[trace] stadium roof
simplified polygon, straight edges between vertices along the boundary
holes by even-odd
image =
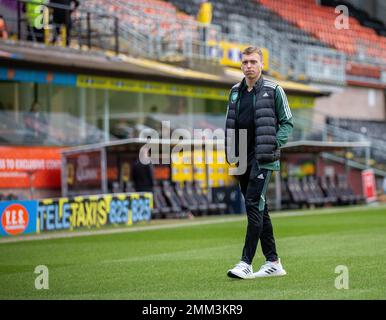
[[[92,75],[97,75],[113,77],[134,78],[140,80],[149,80],[149,76],[153,81],[159,81],[177,83],[184,81],[185,84],[204,85],[215,87],[228,88],[242,78],[242,72],[236,69],[224,68],[223,74],[212,74],[205,72],[193,70],[151,60],[141,58],[137,58],[121,55],[117,56],[99,51],[88,51],[69,48],[51,47],[40,44],[20,41],[2,41],[0,44],[0,64],[9,67],[33,69],[70,73],[80,73]],[[328,94],[311,86],[290,81],[283,81],[274,79],[289,93],[292,93],[315,96],[322,96]]]
[[[302,140],[304,141],[299,141],[289,142],[281,148],[284,153],[314,153],[329,152],[333,152],[343,150],[349,148],[370,147],[372,142],[364,141],[350,142],[314,141],[308,141]]]
[[[372,143],[367,141],[349,142],[312,141],[307,141],[303,140],[301,141],[288,142],[282,149],[283,153],[310,153],[331,152],[338,151],[350,148],[370,147]],[[77,146],[60,150],[62,154],[70,154],[85,151],[85,152],[105,148],[119,148],[132,146],[136,146],[136,148],[148,143],[148,139],[144,138],[131,138],[127,139],[124,139],[81,146]],[[187,140],[155,139],[150,142],[153,144],[167,144],[172,146],[177,144],[182,145],[214,145],[224,143],[223,141],[219,140],[185,139]]]

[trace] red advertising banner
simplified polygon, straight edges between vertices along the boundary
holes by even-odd
[[[371,169],[367,169],[362,171],[362,179],[363,193],[366,198],[367,201],[372,201],[376,200],[376,184],[375,180],[374,171]]]
[[[61,182],[61,165],[60,148],[54,147],[10,147],[0,146],[0,188],[28,188],[32,186],[34,188],[60,188]]]

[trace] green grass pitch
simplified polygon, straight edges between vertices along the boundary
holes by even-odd
[[[215,223],[164,229],[58,239],[0,243],[0,299],[291,299],[386,299],[386,207],[363,207],[310,211],[301,211],[299,215],[279,215],[271,214],[279,253],[288,275],[283,277],[247,280],[229,279],[225,271],[239,261],[245,234],[246,216],[236,221],[226,221],[227,217],[204,218],[203,221],[220,220]],[[49,290],[36,290],[34,269],[38,265],[47,265],[49,272]],[[349,289],[336,289],[334,280],[341,275],[334,270],[339,264],[348,267]],[[258,269],[264,260],[259,246],[253,269]]]

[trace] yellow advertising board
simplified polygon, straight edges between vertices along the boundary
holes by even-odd
[[[157,94],[188,97],[205,99],[209,99],[227,101],[228,99],[229,90],[227,89],[205,87],[203,86],[194,86],[148,81],[95,76],[79,75],[77,79],[77,86],[86,88],[103,89],[119,91],[138,92],[152,94]],[[311,96],[292,95],[290,93],[287,97],[289,102],[290,108],[310,108],[314,106],[315,98]]]
[[[79,75],[77,79],[77,86],[87,88],[103,89],[119,91],[135,92],[139,92],[153,94],[157,94],[189,97],[207,99],[222,100],[226,101],[228,99],[229,89],[214,88],[201,86],[193,86],[177,84],[158,82],[137,80],[118,78],[103,77],[97,76]]]
[[[241,54],[244,49],[251,45],[245,44],[241,44],[223,41],[220,42],[210,41],[208,43],[211,48],[212,55],[220,59],[220,64],[227,66],[233,67],[240,68],[241,64]],[[265,48],[261,48],[263,56],[263,64],[264,62],[263,70],[268,72],[269,68],[269,51]],[[220,48],[220,52],[216,52],[216,48]]]

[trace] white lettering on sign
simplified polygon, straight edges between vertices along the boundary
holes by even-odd
[[[22,170],[20,169],[29,170],[38,170],[36,169],[44,170],[45,168],[45,161],[42,159],[16,159],[16,170]]]

